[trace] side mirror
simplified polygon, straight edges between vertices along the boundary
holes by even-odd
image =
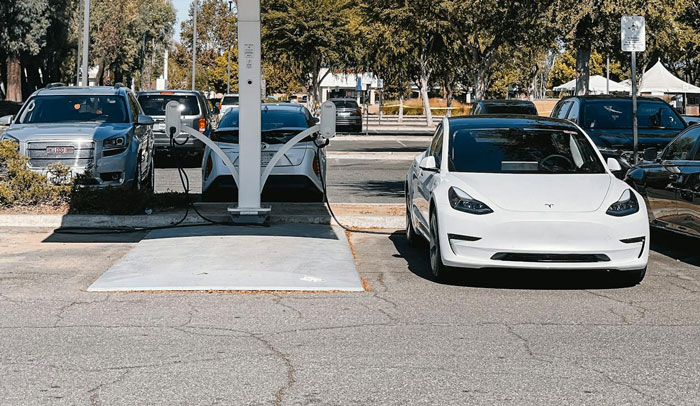
[[[434,172],[437,172],[438,170],[434,156],[430,155],[423,158],[420,163],[419,166],[422,170]]]
[[[12,122],[14,117],[12,115],[8,115],[6,116],[0,117],[0,126],[7,126],[11,125]]]
[[[643,152],[643,157],[644,161],[646,161],[653,162],[657,160],[658,156],[658,150],[654,147],[649,147],[651,148],[646,148]]]
[[[607,159],[607,163],[608,169],[612,172],[618,172],[622,170],[622,168],[620,164],[617,160],[617,159],[611,157]]]
[[[137,119],[137,124],[140,125],[147,126],[152,125],[155,123],[152,117],[151,117],[147,115],[139,115]]]

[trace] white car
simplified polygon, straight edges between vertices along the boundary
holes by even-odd
[[[222,98],[219,104],[219,113],[218,117],[219,121],[220,121],[228,110],[234,107],[239,106],[239,94],[225,94]]]
[[[326,156],[325,149],[319,149],[311,135],[291,148],[272,170],[263,190],[263,199],[274,201],[318,202],[323,201],[324,191],[322,180],[326,173]],[[261,108],[262,124],[262,137],[261,168],[263,171],[275,154],[289,141],[298,134],[316,125],[316,121],[307,109],[301,105],[285,104],[263,104]],[[203,201],[234,201],[238,190],[233,178],[221,159],[207,147],[204,153],[202,173]],[[239,108],[235,106],[227,111],[216,130],[210,136],[232,161],[234,166],[238,167],[239,149]]]
[[[574,123],[540,117],[508,116],[473,116],[443,120],[437,130],[429,148],[415,159],[406,177],[407,236],[413,243],[421,236],[429,241],[431,268],[436,278],[441,279],[456,268],[586,269],[619,271],[627,284],[638,284],[645,276],[649,252],[649,228],[644,198],[610,172],[619,169],[619,163],[612,159],[606,163],[587,135]]]

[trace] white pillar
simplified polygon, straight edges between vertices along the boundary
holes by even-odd
[[[260,0],[238,0],[239,85],[240,102],[239,109],[239,168],[240,173],[239,196],[239,210],[251,209],[255,210],[261,208],[261,102],[260,98],[261,82],[261,39]]]
[[[83,54],[82,59],[82,86],[89,86],[88,56],[89,44],[90,11],[90,0],[84,0],[84,6],[83,29],[83,46],[82,50]]]

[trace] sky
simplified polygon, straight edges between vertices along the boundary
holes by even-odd
[[[177,21],[175,25],[175,29],[174,38],[176,41],[180,41],[180,28],[181,22],[187,18],[189,6],[192,2],[192,0],[171,0],[177,12]]]

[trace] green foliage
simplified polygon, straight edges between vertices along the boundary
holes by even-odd
[[[573,50],[567,50],[557,56],[549,76],[549,87],[554,87],[573,80],[576,76],[576,59]],[[593,50],[590,60],[590,75],[605,75],[606,71],[606,61],[603,55]],[[620,62],[616,60],[611,59],[610,66],[611,79],[619,81],[624,75]]]
[[[9,56],[11,55],[18,56],[24,53],[31,55],[37,55],[46,44],[46,35],[47,29],[50,23],[48,14],[49,4],[46,0],[2,0],[0,4],[0,40],[4,52]]]

